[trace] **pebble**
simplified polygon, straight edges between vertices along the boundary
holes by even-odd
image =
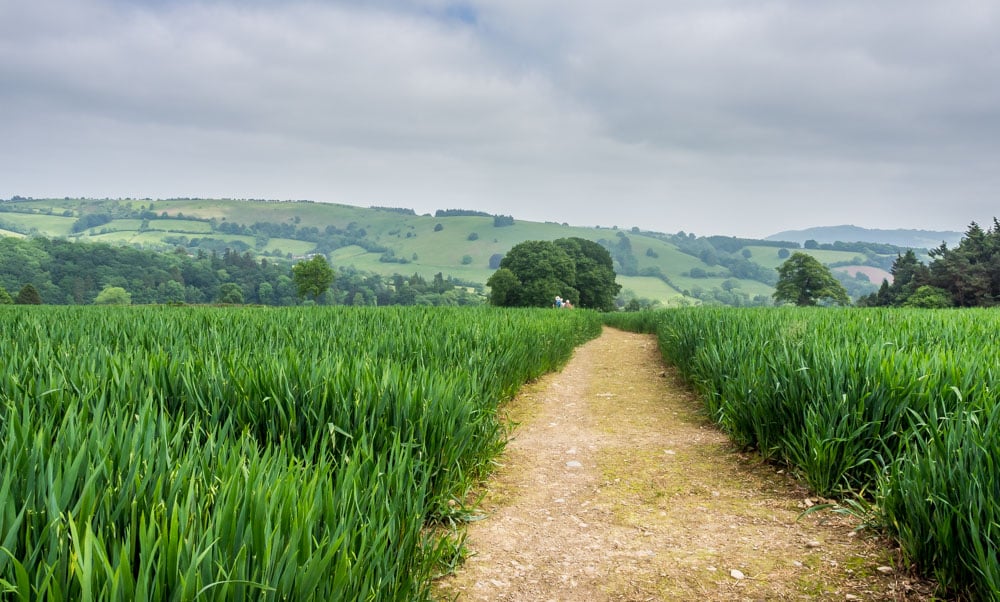
[[[735,579],[740,580],[745,579],[745,575],[739,570],[733,568],[730,572],[731,577]]]
[[[895,571],[892,567],[886,566],[879,566],[876,570],[881,573],[884,574],[891,574]]]
[[[822,546],[821,542],[817,541],[811,541],[806,544],[807,549],[808,548],[818,548]]]
[[[573,460],[575,461],[570,461],[566,462],[566,466],[570,468],[578,468],[582,467],[582,464],[578,461]]]

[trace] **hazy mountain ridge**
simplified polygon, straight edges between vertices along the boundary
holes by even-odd
[[[819,243],[850,242],[865,242],[889,244],[905,248],[922,249],[934,249],[944,242],[950,247],[956,246],[964,235],[962,232],[950,231],[938,231],[911,229],[872,229],[849,225],[825,226],[779,232],[769,236],[764,240],[779,241],[789,241],[803,244],[808,240],[814,240]]]

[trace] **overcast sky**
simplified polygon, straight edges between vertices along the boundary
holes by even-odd
[[[478,209],[529,220],[758,237],[789,229],[833,224],[963,231],[973,219],[986,226],[1000,213],[1000,1],[764,0],[447,0],[301,2],[293,0],[0,0],[0,197],[29,196],[267,198],[410,207],[421,213],[448,208]]]

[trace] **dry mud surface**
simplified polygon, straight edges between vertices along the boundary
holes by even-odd
[[[701,414],[700,402],[660,358],[655,338],[606,328],[602,336],[579,348],[564,369],[528,385],[504,410],[513,426],[510,441],[494,476],[481,487],[483,520],[468,525],[469,558],[456,573],[437,581],[435,592],[437,599],[465,601],[831,600],[924,600],[929,587],[893,564],[896,555],[884,541],[857,529],[856,519],[826,511],[801,515],[809,505],[820,502],[793,478],[732,447],[726,437]]]

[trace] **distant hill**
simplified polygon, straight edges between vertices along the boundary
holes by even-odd
[[[786,242],[718,236],[697,237],[685,233],[669,234],[642,230],[575,226],[565,223],[524,221],[514,216],[492,215],[477,211],[449,209],[419,216],[411,209],[391,207],[361,207],[317,202],[216,199],[34,199],[17,197],[0,201],[0,236],[39,236],[191,255],[236,252],[287,265],[313,254],[324,254],[335,268],[357,270],[386,277],[419,275],[429,281],[439,274],[459,282],[481,285],[494,273],[501,258],[513,246],[524,241],[579,237],[598,242],[610,251],[623,292],[623,302],[633,299],[670,306],[697,304],[770,305],[779,266],[790,251],[803,249],[789,234],[775,235]],[[855,243],[803,250],[836,270],[853,298],[873,292],[901,249],[891,245],[855,242],[861,238],[852,232],[843,239]],[[814,230],[800,239],[827,240]],[[0,264],[0,282],[4,277],[5,266]]]
[[[865,242],[889,244],[904,248],[923,249],[932,249],[944,242],[950,247],[957,246],[964,233],[949,231],[938,231],[903,229],[886,230],[882,229],[870,229],[849,225],[835,226],[815,227],[802,230],[792,230],[780,232],[767,237],[766,240],[777,241],[790,241],[803,244],[808,240],[814,240],[819,243],[850,242]]]

